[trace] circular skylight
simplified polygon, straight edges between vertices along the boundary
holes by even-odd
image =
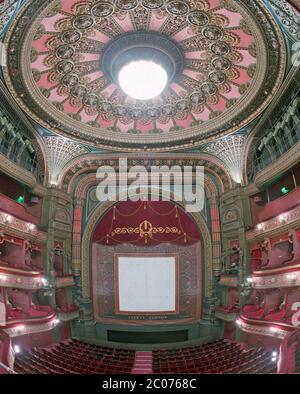
[[[139,60],[141,61],[133,61],[124,66],[120,71],[118,77],[119,83],[123,91],[129,96],[138,100],[149,100],[161,94],[165,88],[168,82],[168,76],[166,70],[160,65],[151,61]]]

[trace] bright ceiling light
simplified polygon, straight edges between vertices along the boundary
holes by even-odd
[[[119,82],[122,89],[128,96],[138,100],[149,100],[161,94],[165,88],[168,82],[168,76],[166,70],[158,64],[151,61],[140,60],[131,62],[123,67],[120,71],[118,77]]]

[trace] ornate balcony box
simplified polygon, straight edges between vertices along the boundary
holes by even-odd
[[[0,328],[5,332],[11,337],[15,337],[23,335],[48,331],[53,329],[59,322],[55,313],[53,313],[47,316],[39,318],[33,318],[18,320],[11,320],[6,322],[6,325],[0,326]]]
[[[64,322],[73,320],[79,318],[79,310],[75,310],[77,311],[63,312],[57,312],[57,317],[60,321],[64,321]]]
[[[73,275],[65,275],[63,276],[57,276],[56,279],[56,286],[57,288],[70,287],[75,285],[74,279]]]
[[[243,316],[240,316],[237,321],[238,327],[243,331],[252,334],[268,336],[280,339],[282,339],[291,332],[295,330],[295,328],[293,325],[281,322],[274,322],[270,321],[260,320],[249,319]]]
[[[15,268],[12,268],[8,266],[1,265],[0,261],[0,287],[8,287],[24,289],[31,290],[36,290],[45,287],[45,279],[42,273],[37,271],[31,271],[23,270]]]
[[[59,320],[64,321],[69,321],[79,317],[79,308],[77,305],[71,304],[72,305],[67,304],[56,308],[56,313]]]
[[[215,308],[215,317],[226,322],[231,322],[236,320],[239,310],[238,308],[232,309],[228,309],[225,307],[220,305]]]
[[[221,274],[220,280],[219,284],[222,286],[231,287],[238,287],[239,283],[238,278],[238,274]]]
[[[268,270],[260,271],[255,271],[251,277],[252,281],[252,287],[259,289],[275,288],[290,287],[295,287],[300,286],[300,264],[293,266],[282,267]]]

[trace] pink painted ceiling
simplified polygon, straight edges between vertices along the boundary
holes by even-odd
[[[132,10],[119,10],[107,17],[94,17],[91,12],[92,1],[68,0],[53,8],[42,19],[32,42],[31,61],[31,69],[36,85],[52,106],[73,119],[95,127],[121,133],[145,134],[150,133],[167,133],[180,129],[185,129],[215,119],[241,100],[249,88],[256,71],[256,48],[255,39],[250,27],[240,13],[224,7],[224,2],[217,0],[198,1],[198,8],[205,15],[201,28],[188,22],[185,16],[174,16],[162,8],[150,10],[141,4]],[[126,96],[119,87],[108,80],[100,69],[102,48],[113,40],[126,32],[140,30],[156,31],[167,35],[179,44],[184,54],[185,65],[181,75],[168,88],[161,96],[142,105]],[[185,100],[190,100],[192,93],[201,91],[205,97],[192,96],[193,104],[187,108]],[[156,116],[145,116],[145,107],[158,109]],[[110,103],[123,109],[122,116],[111,110]],[[99,100],[107,103],[107,108],[99,110]],[[138,109],[138,116],[132,117],[130,111],[133,107]]]

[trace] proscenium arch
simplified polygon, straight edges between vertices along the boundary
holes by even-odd
[[[91,244],[93,235],[96,227],[99,222],[104,216],[107,213],[120,201],[126,201],[126,191],[118,195],[117,201],[110,202],[106,202],[97,207],[91,215],[84,231],[82,239],[81,268],[81,277],[82,295],[83,299],[91,299]],[[212,293],[213,281],[213,267],[212,244],[212,239],[208,227],[204,218],[200,212],[193,213],[189,213],[197,226],[202,237],[203,244],[204,280],[204,297],[210,297]],[[173,193],[170,200],[181,208],[185,208],[186,202],[180,203],[177,202]],[[160,189],[160,190],[156,195],[163,195],[164,191]]]

